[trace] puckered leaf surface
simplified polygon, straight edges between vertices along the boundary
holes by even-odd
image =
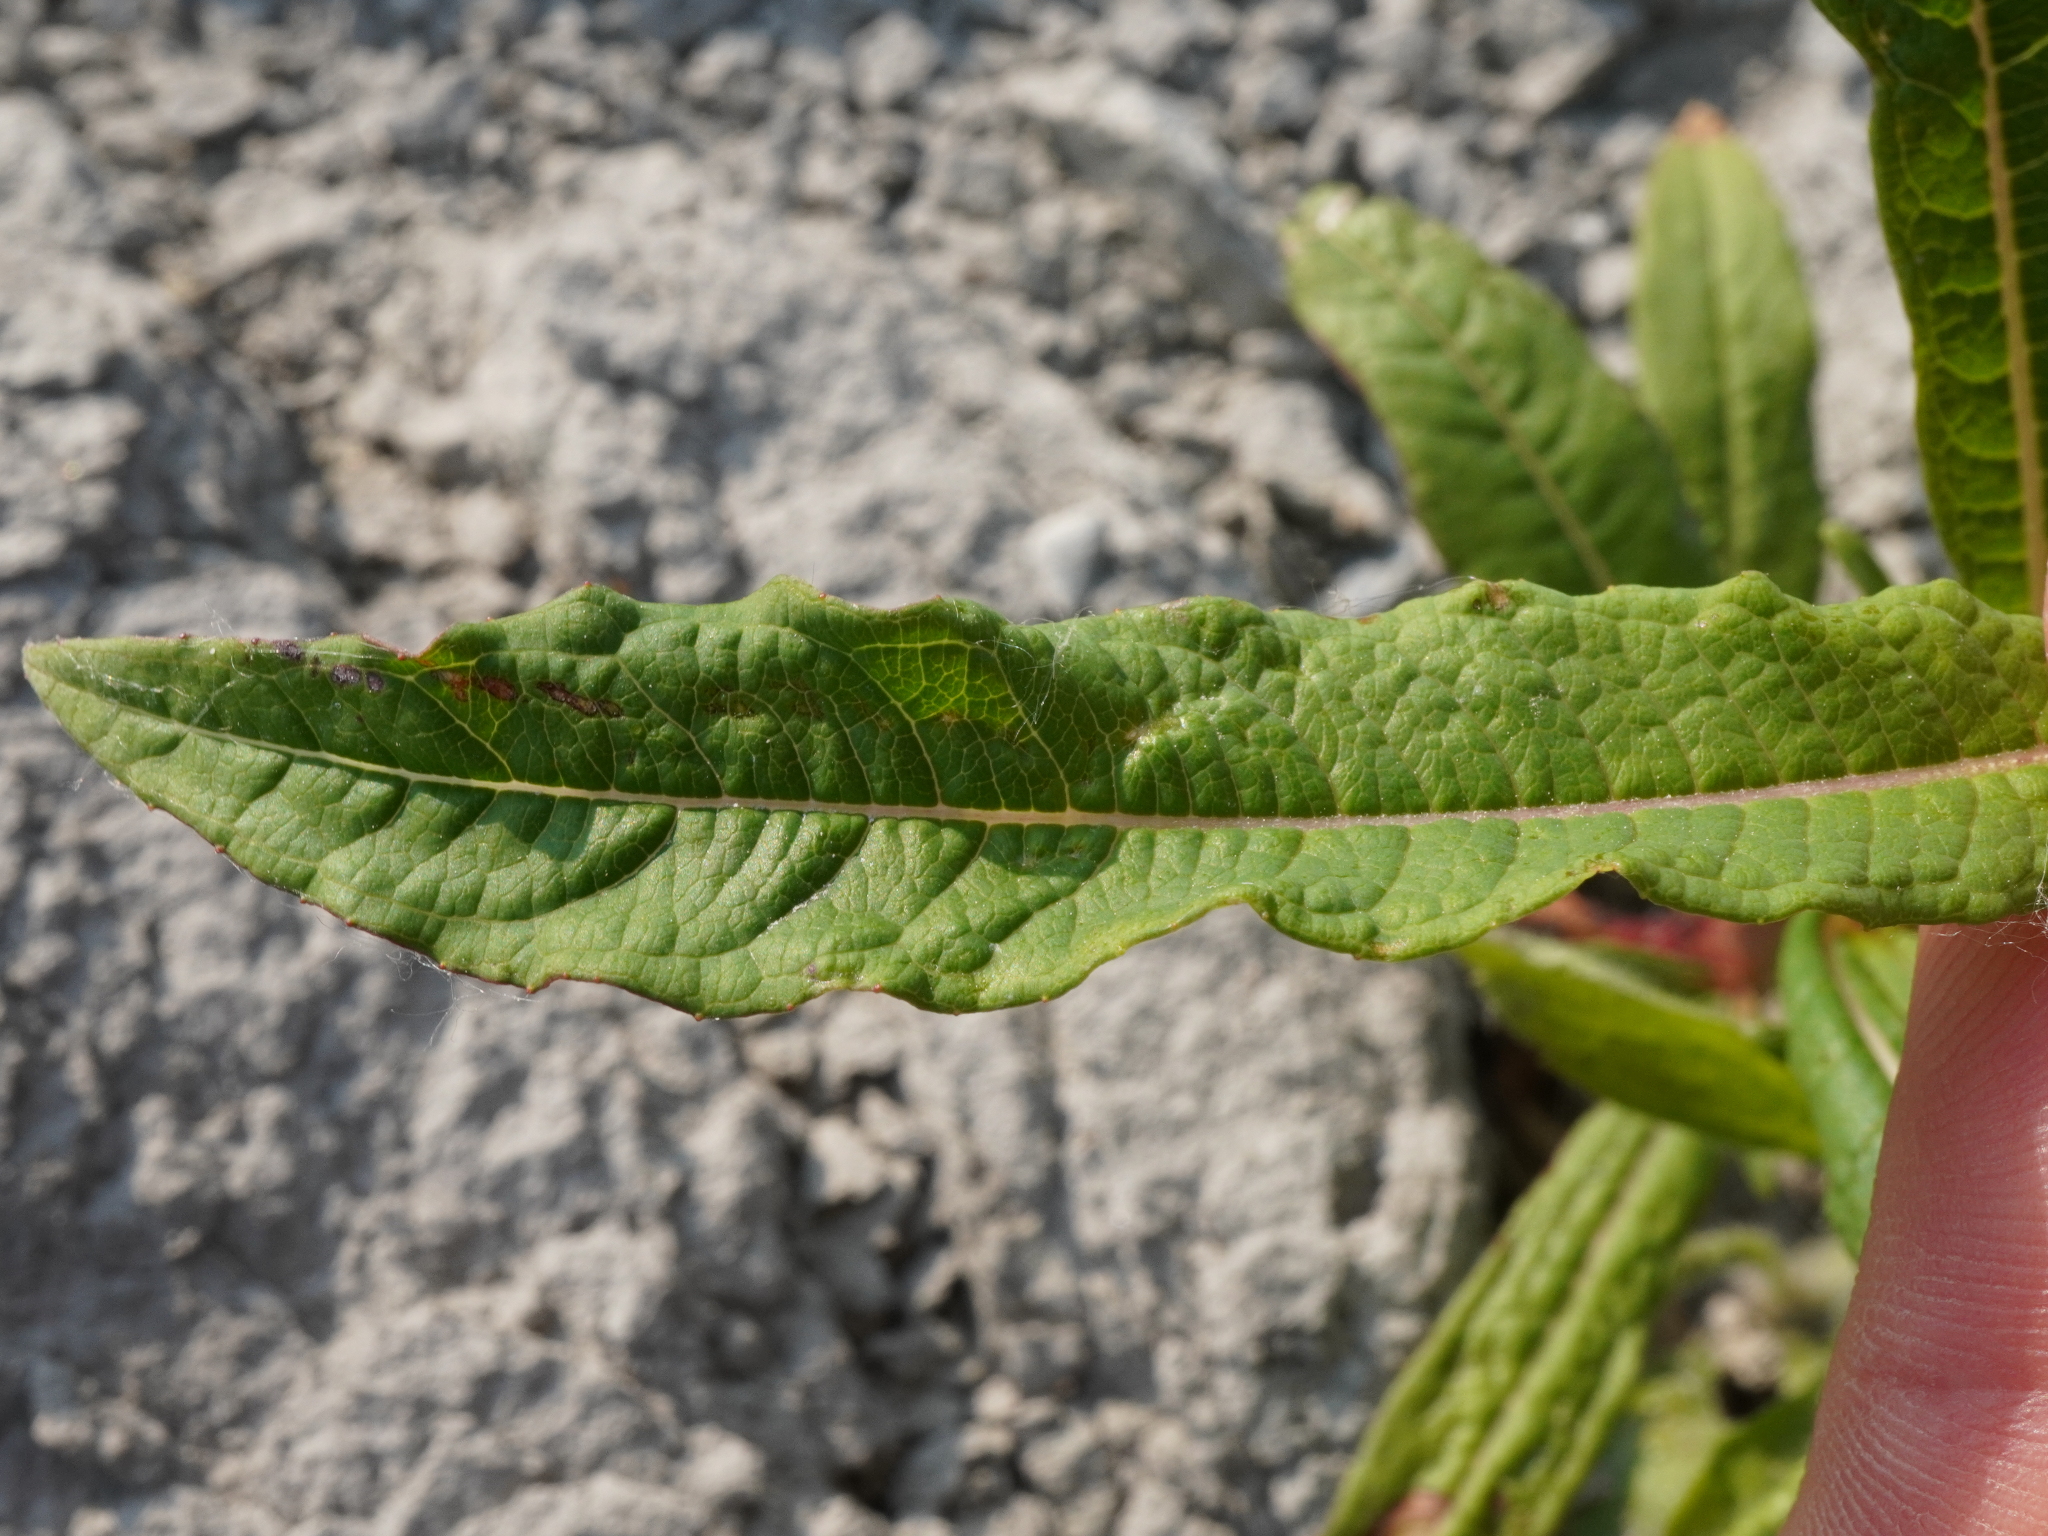
[[[1748,575],[1699,592],[1623,588],[1575,599],[1529,585],[1476,583],[1360,623],[1213,599],[1025,628],[965,602],[865,611],[785,579],[738,603],[698,608],[646,605],[593,586],[512,619],[456,627],[415,657],[363,640],[80,639],[31,649],[29,679],[69,731],[140,797],[181,817],[253,873],[460,971],[534,987],[561,976],[606,980],[705,1014],[778,1010],[830,989],[872,986],[936,1009],[990,1009],[1057,994],[1130,945],[1242,901],[1292,936],[1368,958],[1407,958],[1462,944],[1610,869],[1665,905],[1752,921],[1823,907],[1871,924],[1991,920],[2037,903],[2048,831],[2047,680],[2038,621],[2002,615],[1946,582],[1815,609]]]
[[[2048,375],[2048,7],[2039,0],[1818,0],[1819,6],[1867,59],[1875,86],[1870,138],[1880,209],[1915,339],[1919,433],[1931,510],[1958,573],[1985,600],[2015,611],[2041,611],[2044,564],[2048,564]]]

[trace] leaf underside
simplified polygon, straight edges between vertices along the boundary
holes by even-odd
[[[1683,502],[1676,466],[1653,426],[1625,388],[1599,365],[1577,327],[1557,301],[1517,274],[1495,266],[1458,233],[1394,199],[1361,200],[1355,189],[1331,186],[1312,191],[1283,232],[1292,302],[1298,318],[1358,384],[1383,422],[1402,462],[1410,503],[1454,572],[1485,578],[1524,578],[1569,593],[1595,592],[1619,582],[1681,588],[1715,571]]]
[[[522,616],[452,629],[417,657],[361,640],[86,639],[31,648],[26,670],[45,703],[105,768],[260,876],[456,970],[533,987],[566,976],[611,982],[703,1014],[783,1009],[831,989],[874,988],[944,1011],[1005,1007],[1058,994],[1131,945],[1241,901],[1291,936],[1366,958],[1404,959],[1463,944],[1610,869],[1667,906],[1750,921],[1821,907],[1872,924],[1989,920],[2036,904],[2048,831],[2047,683],[2038,622],[1996,613],[1948,582],[1815,609],[1750,575],[1698,592],[1626,588],[1575,599],[1529,585],[1475,583],[1361,623],[1210,599],[1041,626],[1014,626],[967,602],[866,611],[781,579],[739,603],[699,608],[647,605],[589,586]]]
[[[2048,452],[2048,7],[2035,0],[1817,0],[1870,65],[1875,89],[1870,139],[1882,218],[1914,334],[1919,433],[1930,506],[1946,548],[1964,582],[1988,602],[2012,611],[2040,611],[2043,561],[2048,558],[2048,492],[2041,481]]]

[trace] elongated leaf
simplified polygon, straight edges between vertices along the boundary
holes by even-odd
[[[1818,1382],[1804,1391],[1771,1404],[1741,1424],[1720,1443],[1672,1519],[1666,1536],[1774,1536],[1789,1514],[1802,1477],[1820,1390]]]
[[[1820,1138],[1827,1183],[1823,1211],[1851,1254],[1858,1255],[1868,1226],[1872,1185],[1905,1026],[1915,942],[1911,933],[1848,933],[1813,912],[1788,924],[1780,952],[1779,987],[1788,1029],[1788,1064],[1807,1092]]]
[[[1621,589],[1576,600],[1522,584],[1474,584],[1359,623],[1214,599],[1027,628],[963,602],[873,613],[781,580],[742,602],[702,608],[648,606],[591,586],[520,617],[455,628],[416,658],[345,637],[318,643],[107,639],[35,647],[27,671],[48,707],[108,770],[261,876],[458,970],[535,987],[560,976],[606,980],[705,1014],[781,1009],[831,989],[876,988],[943,1010],[1008,1006],[1068,989],[1110,956],[1222,905],[1244,901],[1292,936],[1368,958],[1405,958],[1458,946],[1610,869],[1664,904],[1753,921],[1824,906],[1872,923],[1991,920],[2035,904],[2048,840],[2048,681],[2037,623],[1994,613],[1946,583],[1815,609],[1750,576],[1697,593]]]
[[[1786,1066],[1716,1009],[1662,990],[1616,964],[1559,941],[1505,927],[1460,951],[1503,1025],[1530,1042],[1553,1070],[1594,1094],[1725,1139],[1818,1157],[1820,1149],[1804,1094]]]
[[[1638,275],[1630,323],[1641,366],[1639,387],[1645,406],[1673,447],[1686,494],[1724,575],[1760,570],[1791,594],[1811,599],[1818,583],[1823,499],[1815,474],[1808,402],[1815,366],[1815,337],[1797,260],[1763,171],[1717,113],[1697,103],[1687,109],[1652,167],[1637,233]]]
[[[1379,414],[1402,460],[1412,505],[1454,572],[1482,577],[1530,579],[1567,593],[1595,592],[1618,582],[1683,587],[1711,568],[1684,504],[1669,453],[1626,389],[1600,367],[1569,317],[1554,300],[1518,275],[1490,264],[1461,236],[1394,199],[1361,200],[1354,189],[1328,187],[1312,191],[1282,235],[1294,308],[1303,324],[1352,376]]]
[[[1915,338],[1919,434],[1931,507],[1947,550],[1964,582],[1987,601],[2013,611],[2040,611],[2048,540],[2048,241],[2048,9],[2037,0],[1817,0],[1820,7],[1867,59],[1876,85],[1870,135],[1881,213]]]
[[[1326,1536],[1365,1536],[1390,1511],[1401,1511],[1382,1529],[1400,1530],[1403,1515],[1432,1536],[1544,1536],[1553,1529],[1619,1419],[1640,1372],[1649,1315],[1664,1291],[1673,1255],[1712,1184],[1719,1160],[1707,1142],[1691,1132],[1613,1105],[1597,1105],[1575,1125],[1546,1170],[1516,1204],[1497,1236],[1386,1393],[1334,1504]]]

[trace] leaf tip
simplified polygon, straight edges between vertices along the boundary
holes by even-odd
[[[1677,142],[1689,144],[1707,143],[1728,136],[1730,126],[1725,116],[1711,104],[1694,99],[1683,108],[1672,126],[1671,137]]]

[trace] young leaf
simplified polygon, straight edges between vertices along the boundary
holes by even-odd
[[[1504,927],[1460,952],[1503,1025],[1530,1042],[1553,1070],[1588,1091],[1716,1137],[1818,1157],[1820,1148],[1803,1093],[1787,1067],[1717,1010],[1657,988],[1617,964],[1556,940]]]
[[[1808,401],[1815,365],[1814,335],[1797,258],[1762,170],[1714,109],[1696,103],[1686,109],[1652,167],[1637,233],[1637,281],[1630,323],[1641,365],[1640,390],[1645,406],[1672,445],[1685,491],[1725,575],[1760,570],[1791,594],[1811,599],[1818,583],[1823,498],[1814,472]]]
[[[1012,1006],[1063,991],[1128,946],[1240,901],[1302,940],[1373,959],[1409,958],[1466,943],[1611,869],[1665,905],[1756,922],[1819,906],[1871,923],[1989,920],[2036,905],[2048,838],[2048,679],[2037,622],[1990,611],[1950,582],[1814,609],[1751,575],[1697,593],[1626,588],[1576,599],[1521,584],[1473,584],[1360,623],[1212,599],[1033,627],[954,601],[869,612],[783,580],[738,603],[697,608],[649,605],[589,586],[523,616],[454,628],[417,657],[362,641],[76,640],[30,650],[29,679],[61,722],[111,773],[268,880],[459,971],[536,987],[561,976],[609,981],[704,1014],[782,1009],[829,990],[870,987],[950,1011]]]
[[[1596,592],[1618,582],[1684,587],[1711,569],[1686,509],[1669,453],[1626,389],[1599,366],[1573,322],[1553,299],[1516,274],[1492,265],[1461,236],[1394,199],[1361,200],[1353,188],[1327,187],[1311,192],[1282,235],[1293,305],[1302,323],[1351,375],[1379,414],[1401,458],[1412,505],[1454,572],[1489,578],[1525,578],[1568,593]]]
[[[1605,1103],[1582,1116],[1387,1391],[1336,1498],[1325,1536],[1409,1529],[1447,1536],[1480,1532],[1542,1536],[1554,1529],[1625,1407],[1640,1372],[1649,1314],[1663,1293],[1674,1253],[1712,1184],[1720,1160],[1704,1138]]]
[[[1858,1255],[1868,1224],[1876,1164],[1904,1032],[1916,938],[1909,932],[1847,933],[1817,913],[1806,913],[1789,923],[1780,951],[1779,988],[1786,1019],[1788,1065],[1807,1092],[1821,1143],[1826,1180],[1824,1213],[1852,1255]]]
[[[1988,602],[2012,611],[2041,612],[2048,526],[2048,159],[2048,6],[2033,0],[1820,0],[1819,7],[1864,55],[1875,81],[1871,142],[1880,209],[1915,339],[1919,434],[1931,509],[1950,557],[1964,582]]]

